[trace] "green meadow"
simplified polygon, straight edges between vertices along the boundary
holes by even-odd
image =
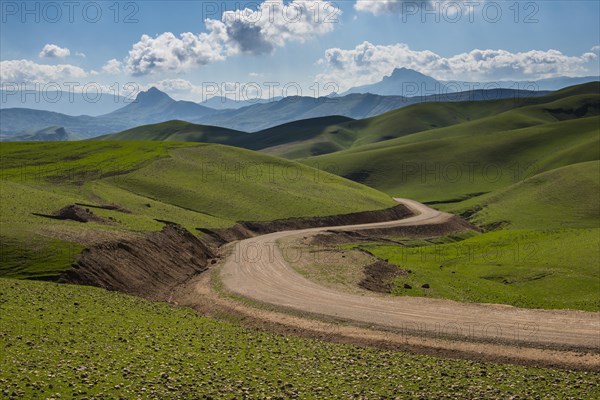
[[[0,279],[0,344],[1,348],[0,377],[2,396],[6,398],[144,398],[153,399],[176,398],[295,398],[312,399],[335,398],[465,398],[595,398],[599,396],[598,373],[578,372],[446,359],[344,345],[280,335],[244,328],[234,323],[200,317],[192,311],[94,288],[28,281]]]

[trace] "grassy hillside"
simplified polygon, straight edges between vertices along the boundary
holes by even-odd
[[[600,161],[591,161],[566,166],[536,175],[503,189],[456,204],[450,204],[440,208],[450,209],[455,212],[472,214],[472,221],[481,225],[489,225],[500,224],[507,228],[524,229],[590,228],[600,227]]]
[[[346,148],[355,140],[354,133],[347,135],[350,131],[342,129],[338,125],[354,121],[350,118],[338,116],[325,117],[296,121],[254,133],[249,133],[217,127],[195,124],[183,121],[169,121],[161,123],[141,126],[118,133],[99,137],[93,140],[142,140],[188,142],[199,142],[223,144],[254,150],[260,150],[288,158],[297,158],[332,152]]]
[[[139,195],[168,203],[189,210],[218,217],[225,221],[252,220],[269,220],[297,216],[328,215],[343,214],[360,210],[385,208],[394,204],[388,196],[369,188],[324,172],[309,168],[303,165],[252,151],[217,145],[200,145],[171,152],[171,156],[157,161],[126,175],[107,179],[114,185]]]
[[[398,138],[351,148],[347,150],[302,160],[309,166],[332,165],[337,173],[391,194],[415,198],[424,201],[447,201],[470,196],[476,193],[487,192],[508,186],[538,173],[574,163],[600,159],[598,128],[600,121],[600,94],[579,94],[557,100],[558,93],[545,97],[532,100],[547,99],[547,103],[526,106],[462,123],[403,136]]]
[[[148,125],[139,126],[119,133],[94,138],[93,140],[145,140],[160,141],[183,142],[202,142],[228,144],[233,143],[238,139],[249,134],[244,132],[217,127],[195,124],[183,121],[174,120],[161,123]]]
[[[557,392],[568,398],[596,398],[600,395],[597,383],[598,374],[465,361],[414,355],[277,335],[197,316],[194,312],[94,288],[0,279],[0,300],[4,308],[0,318],[0,378],[4,397],[41,398],[172,398],[176,395],[186,399],[201,394],[207,398],[375,398],[446,398],[450,392],[454,398],[525,398],[534,393],[542,397],[553,397]]]
[[[188,143],[111,141],[91,141],[60,143],[2,143],[0,147],[1,162],[0,225],[1,257],[0,276],[40,278],[55,276],[69,266],[84,245],[161,229],[162,225],[154,219],[174,221],[193,231],[198,227],[224,227],[233,225],[237,220],[269,220],[297,216],[321,216],[385,208],[395,204],[389,196],[358,184],[297,163],[250,151],[223,146]],[[50,215],[65,206],[80,202],[105,221],[85,223],[47,218],[33,213]],[[126,211],[93,207],[115,205]]]
[[[531,127],[563,120],[598,115],[600,111],[599,91],[600,84],[596,82],[567,88],[538,98],[516,93],[514,98],[485,101],[438,102],[434,96],[432,101],[404,107],[378,116],[361,120],[353,120],[345,117],[331,116],[300,120],[250,134],[221,128],[193,124],[180,121],[170,121],[158,124],[142,126],[116,134],[103,136],[102,140],[160,140],[205,142],[225,144],[261,151],[291,159],[299,159],[345,151],[355,153],[406,143],[392,139],[407,138],[409,143],[445,136],[453,136],[465,132],[489,133]],[[426,135],[420,137],[413,134],[431,132],[433,137]]]
[[[445,298],[465,302],[507,304],[524,308],[571,309],[600,311],[600,277],[597,267],[600,263],[600,252],[597,247],[600,229],[515,230],[502,230],[455,241],[407,241],[406,246],[383,244],[360,245],[356,246],[413,272],[407,276],[393,279],[393,293],[397,295]],[[429,284],[429,289],[420,288],[424,284]],[[410,289],[405,288],[405,284],[411,285]]]
[[[361,130],[363,145],[354,145],[345,150],[302,160],[308,165],[329,169],[341,175],[394,195],[430,202],[433,207],[460,214],[490,232],[450,244],[434,240],[408,243],[404,245],[375,244],[367,247],[374,254],[415,273],[395,282],[395,293],[401,295],[442,297],[463,301],[504,303],[522,307],[600,309],[595,295],[598,291],[600,254],[598,244],[600,220],[600,89],[598,82],[570,88],[524,102],[512,101],[519,107],[507,107],[508,101],[416,105],[374,119]],[[398,138],[376,142],[375,138],[384,134]],[[423,283],[431,284],[431,289],[419,289]],[[403,289],[406,282],[414,289]],[[411,113],[413,118],[400,118]]]
[[[258,132],[246,137],[240,141],[236,141],[234,145],[256,150],[261,150],[268,153],[291,159],[305,157],[318,154],[324,154],[344,149],[351,144],[354,139],[353,132],[342,127],[347,123],[352,122],[350,118],[338,116],[323,117],[296,121]]]
[[[432,101],[409,106],[367,119],[333,123],[328,127],[319,126],[311,131],[310,135],[295,135],[295,131],[303,128],[308,130],[311,126],[311,120],[299,121],[260,132],[265,137],[274,136],[283,137],[289,132],[287,143],[280,142],[276,145],[263,147],[267,152],[289,158],[295,159],[331,153],[372,143],[377,143],[381,146],[387,146],[388,140],[434,129],[443,128],[497,115],[512,110],[524,107],[536,106],[540,109],[544,109],[546,104],[574,96],[581,96],[580,102],[585,102],[588,97],[597,95],[600,89],[600,85],[596,82],[565,89],[539,98],[516,94],[514,98],[486,101],[440,102],[434,97]],[[521,117],[511,122],[512,128],[536,125],[542,122],[553,122],[555,117],[568,119],[570,114],[582,111],[587,115],[598,115],[598,102],[596,97],[594,101],[595,106],[585,111],[569,100],[569,104],[555,104],[553,108],[554,115],[528,118]],[[268,140],[261,139],[261,143],[268,144]]]

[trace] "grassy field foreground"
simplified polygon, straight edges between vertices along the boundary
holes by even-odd
[[[85,398],[89,399],[180,398],[301,398],[305,399],[348,398],[417,398],[424,399],[463,398],[569,398],[574,399],[597,398],[600,394],[598,373],[574,372],[444,359],[383,351],[261,332],[197,316],[194,312],[99,289],[39,282],[0,279],[0,344],[1,348],[0,371],[1,396],[7,398]]]

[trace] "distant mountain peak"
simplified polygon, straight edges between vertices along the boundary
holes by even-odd
[[[408,77],[424,77],[431,78],[415,70],[403,67],[399,67],[401,68],[395,68],[392,73],[388,78],[406,79]]]
[[[149,104],[169,101],[170,102],[174,101],[169,95],[161,91],[155,87],[152,87],[146,91],[139,92],[136,98],[137,102]]]

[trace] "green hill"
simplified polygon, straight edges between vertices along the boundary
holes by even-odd
[[[328,126],[323,126],[324,118],[310,120],[298,121],[259,132],[260,136],[260,147],[255,148],[287,158],[295,159],[332,153],[346,149],[359,148],[363,145],[377,143],[381,146],[388,146],[388,140],[430,130],[452,126],[493,116],[515,109],[539,105],[542,112],[550,115],[527,115],[528,112],[511,122],[511,127],[522,127],[535,125],[560,119],[564,119],[598,114],[598,100],[594,102],[590,108],[586,109],[588,99],[597,95],[600,90],[600,85],[596,82],[561,90],[542,97],[527,97],[486,101],[440,102],[421,103],[396,110],[371,118],[360,120],[335,122]],[[545,110],[546,104],[580,95],[578,102],[585,103],[578,107],[575,99],[569,99],[567,103],[557,103],[549,110]],[[269,140],[273,137],[279,138],[274,143]],[[238,146],[247,147],[242,143],[233,143]]]
[[[183,121],[174,120],[156,124],[146,125],[139,126],[116,134],[105,135],[92,140],[145,140],[160,141],[183,142],[197,142],[220,143],[225,144],[234,142],[240,137],[248,135],[244,132],[218,127],[195,124]]]
[[[582,228],[597,228],[600,224],[600,161],[589,161],[558,168],[539,174],[510,186],[481,197],[463,202],[457,212],[464,212],[470,210],[475,211],[473,221],[481,225],[505,224],[506,227],[521,229]]]
[[[600,158],[598,128],[600,121],[600,93],[590,93],[599,88],[597,84],[588,84],[578,88],[571,88],[544,97],[527,100],[537,103],[481,117],[473,120],[411,134],[404,135],[402,128],[397,129],[398,138],[354,147],[335,153],[303,159],[308,166],[333,166],[336,174],[355,180],[391,194],[415,198],[424,201],[450,201],[505,187],[541,172],[579,162],[596,160]],[[478,103],[467,103],[465,108],[476,107]],[[447,110],[444,104],[433,104],[428,106],[437,106]],[[399,112],[406,112],[410,107]],[[483,104],[484,108],[491,105]]]
[[[332,215],[387,208],[396,204],[389,196],[351,181],[290,161],[246,150],[219,145],[141,141],[85,141],[56,143],[1,143],[0,148],[1,163],[0,222],[1,257],[0,276],[34,277],[54,276],[69,266],[84,245],[105,240],[138,235],[143,232],[160,230],[163,225],[154,219],[173,221],[193,232],[198,227],[227,227],[240,220],[270,220],[291,217]],[[51,215],[58,210],[74,203],[90,204],[90,210],[105,221],[84,223],[49,218],[33,214]]]
[[[466,129],[487,132],[521,128],[599,114],[598,94],[600,90],[600,83],[594,82],[568,88],[540,97],[520,97],[486,101],[434,102],[416,104],[363,120],[355,120],[339,116],[332,116],[300,120],[250,134],[222,128],[193,124],[181,121],[170,121],[158,124],[141,126],[116,134],[103,136],[101,140],[159,140],[204,142],[225,144],[264,152],[291,159],[298,159],[335,153],[346,150],[361,151],[371,147],[362,147],[370,144],[376,147],[385,147],[394,145],[393,139],[409,136],[413,139],[419,139],[413,134],[445,128],[456,127],[455,132],[462,131],[464,123]],[[508,112],[512,113],[502,118],[497,117]]]
[[[224,144],[255,150],[263,150],[268,153],[276,154],[288,158],[296,158],[331,152],[344,149],[354,141],[353,136],[348,139],[344,135],[340,135],[338,125],[352,121],[351,117],[331,116],[297,121],[254,133],[249,133],[212,126],[200,125],[187,122],[174,120],[161,123],[141,126],[118,133],[99,137],[93,140],[142,140],[188,142],[198,142]],[[295,149],[299,147],[299,152]]]
[[[399,278],[392,282],[393,290],[397,295],[447,298],[462,301],[502,303],[522,307],[545,308],[567,308],[597,311],[600,306],[597,299],[598,285],[600,206],[600,89],[598,82],[570,88],[524,102],[514,101],[515,107],[507,107],[507,101],[473,103],[417,105],[373,119],[361,132],[362,145],[355,144],[344,151],[303,159],[307,165],[323,168],[394,195],[430,202],[433,207],[460,214],[484,229],[485,233],[471,237],[451,237],[438,240],[407,241],[407,246],[376,243],[359,247],[414,273],[408,278]],[[404,286],[417,287],[425,281],[436,289],[410,290]],[[398,136],[384,141],[374,140],[385,133],[387,137]],[[410,113],[414,114],[412,119],[401,118]],[[433,120],[436,127],[424,126]]]

